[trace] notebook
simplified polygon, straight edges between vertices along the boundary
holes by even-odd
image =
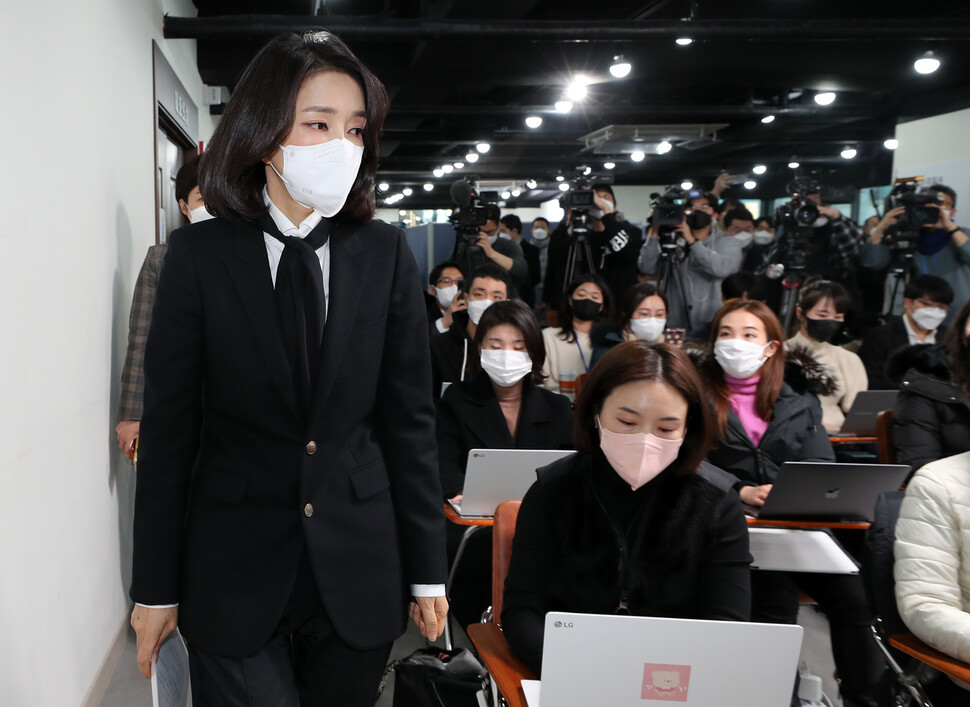
[[[462,518],[493,517],[496,507],[502,502],[510,499],[521,499],[536,479],[536,470],[574,453],[570,450],[475,449],[469,451],[461,503],[448,502]]]
[[[867,390],[858,393],[839,431],[832,436],[872,437],[877,435],[877,416],[879,412],[889,409],[893,409],[899,390]]]
[[[522,685],[530,707],[587,707],[591,705],[617,707],[646,707],[662,703],[679,703],[701,707],[787,706],[791,698],[803,633],[801,626],[791,625],[550,612],[546,615],[541,684]],[[756,679],[752,679],[752,666],[757,666]]]

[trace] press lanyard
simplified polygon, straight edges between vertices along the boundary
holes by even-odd
[[[582,363],[584,367],[585,372],[589,373],[589,366],[586,361],[585,356],[580,345],[577,335],[576,342],[577,348],[578,348]]]

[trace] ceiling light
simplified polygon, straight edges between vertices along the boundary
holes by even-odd
[[[430,192],[434,189],[434,185],[431,183],[424,183],[423,188],[426,192]]]
[[[756,188],[757,184],[754,180],[746,180],[743,185],[745,189],[752,190]]]
[[[390,185],[386,182],[382,182],[378,185],[378,189],[383,192],[388,190]]]
[[[444,172],[440,167],[433,170],[433,175],[438,178],[442,177],[444,174]]]
[[[583,175],[583,176],[587,176],[591,174],[592,170],[592,168],[588,166],[584,168]]]
[[[450,164],[446,164],[441,166],[441,168],[444,173],[449,174],[453,172],[454,171],[454,167]]]
[[[640,162],[644,160],[645,156],[644,152],[638,150],[631,153],[630,157],[632,161],[636,162]]]
[[[853,148],[846,148],[840,153],[842,158],[847,160],[855,158],[857,154],[857,150]]]
[[[511,191],[511,195],[512,197],[516,197],[520,196],[521,192],[521,190],[517,188]]]
[[[609,70],[612,76],[616,78],[624,78],[632,71],[632,65],[624,59],[622,55],[618,55],[614,57],[614,61]]]
[[[561,175],[557,175],[555,179],[556,179],[557,182],[563,182],[565,178]]]
[[[691,44],[694,40],[688,37],[680,37],[675,40],[677,45],[683,46],[687,46]]]
[[[559,184],[559,189],[564,192],[569,190],[569,185],[564,182]]]
[[[885,140],[883,144],[886,149],[893,150],[897,149],[899,145],[899,141],[893,137],[889,139]]]
[[[471,152],[466,154],[465,158],[466,162],[470,163],[474,163],[478,161],[479,155],[475,152]]]
[[[772,123],[775,119],[775,115],[766,115],[760,120],[764,124],[768,124]]]
[[[938,70],[941,64],[940,60],[935,57],[932,51],[928,51],[914,62],[914,69],[921,74],[929,74]]]
[[[672,145],[669,141],[665,140],[658,144],[657,149],[657,154],[667,154],[672,149]]]
[[[464,168],[465,164],[463,162],[457,161],[459,162],[454,162],[453,165],[455,169],[460,169]]]
[[[483,154],[487,153],[490,149],[490,144],[486,142],[481,142],[476,145],[476,149],[479,153]]]
[[[407,211],[402,209],[403,210],[399,210],[399,215],[402,216],[402,217],[407,215]]]
[[[573,101],[578,101],[583,99],[587,94],[587,90],[586,86],[577,82],[573,82],[567,86],[565,93],[567,98]]]
[[[539,116],[528,116],[525,120],[525,124],[530,128],[534,129],[540,127],[542,123],[542,118]]]
[[[405,196],[410,196],[413,194],[413,190],[409,187],[408,188],[404,188],[401,193]]]
[[[604,168],[608,170],[610,170],[614,169],[616,165],[615,164],[614,162],[605,162],[604,164]]]
[[[788,163],[788,167],[791,169],[796,169],[800,166],[799,162],[795,161],[792,161]]]
[[[501,198],[505,199],[509,199],[511,197],[511,193],[507,190],[501,193]]]
[[[836,94],[833,92],[822,92],[815,95],[814,100],[819,105],[826,106],[832,104],[836,98]]]
[[[534,189],[537,187],[537,183],[535,179],[530,179],[526,182],[526,186],[530,189]]]
[[[767,166],[759,164],[754,166],[752,170],[754,174],[760,175],[765,173],[767,170]]]
[[[686,180],[681,183],[681,188],[685,190],[689,190],[693,188],[693,184],[691,180]]]
[[[555,107],[556,111],[560,113],[566,113],[570,112],[573,106],[573,102],[571,100],[567,100],[563,99],[556,102]]]

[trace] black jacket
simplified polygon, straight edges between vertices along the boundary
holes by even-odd
[[[909,345],[909,338],[901,316],[893,316],[884,324],[869,330],[864,337],[858,353],[866,369],[870,390],[889,390],[897,387],[888,380],[885,371],[886,364],[892,354],[899,349]]]
[[[552,610],[602,614],[615,614],[622,601],[632,615],[745,621],[750,617],[750,558],[746,523],[737,493],[716,487],[697,474],[676,477],[666,471],[634,492],[614,471],[600,452],[593,456],[577,454],[540,469],[538,480],[525,496],[519,512],[501,618],[504,632],[515,653],[536,672],[540,672],[544,616]]]
[[[890,380],[899,384],[900,392],[893,413],[893,437],[899,463],[912,465],[912,473],[927,463],[970,450],[970,401],[957,386],[950,382],[950,372],[946,359],[945,349],[939,345],[917,345],[900,349],[890,359],[886,367]]]
[[[479,354],[473,340],[467,333],[467,326],[469,319],[468,311],[458,311],[453,314],[453,324],[445,333],[433,333],[430,339],[432,378],[432,394],[436,401],[441,395],[441,387],[444,382],[452,383],[468,379],[471,375],[480,370]]]
[[[571,402],[564,396],[526,382],[523,387],[521,407],[514,440],[511,435],[490,379],[485,372],[480,371],[469,380],[451,385],[438,403],[436,432],[439,451],[438,457],[442,489],[445,498],[450,498],[463,490],[468,452],[472,449],[573,449]]]
[[[283,341],[262,227],[213,219],[173,232],[159,283],[145,357],[146,380],[135,503],[131,599],[146,605],[179,604],[179,625],[187,639],[199,648],[228,657],[251,656],[273,635],[292,595],[302,556],[308,559],[322,602],[339,638],[358,650],[387,645],[405,630],[410,584],[436,584],[446,581],[445,529],[436,461],[425,314],[415,261],[401,230],[377,221],[361,225],[334,222],[331,232],[330,298],[317,382],[308,418],[301,413]]]
[[[787,461],[835,461],[835,456],[828,434],[821,421],[822,413],[816,394],[824,394],[831,384],[831,380],[825,375],[825,369],[805,349],[797,348],[786,353],[786,381],[775,404],[772,417],[757,447],[751,441],[734,411],[728,406],[727,433],[719,438],[707,458],[712,464],[736,476],[745,484],[758,485],[773,483],[782,464]],[[716,375],[720,368],[712,368],[709,360],[704,360],[703,371],[706,376]]]
[[[536,306],[535,297],[535,286],[541,283],[541,279],[540,256],[538,247],[522,239],[519,243],[528,267],[528,277],[520,279],[519,284],[520,297],[531,307]]]

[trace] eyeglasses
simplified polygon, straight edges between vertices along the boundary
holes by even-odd
[[[448,287],[460,283],[462,278],[441,277],[436,283],[436,287]]]

